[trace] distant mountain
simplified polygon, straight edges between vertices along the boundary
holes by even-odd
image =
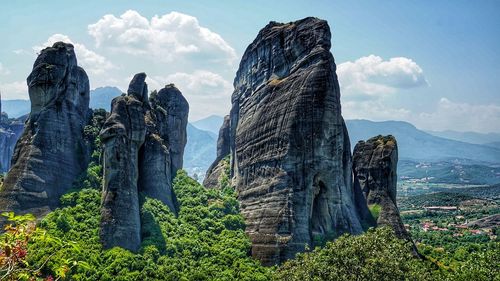
[[[493,147],[499,149],[500,149],[500,141],[496,141],[496,142],[485,143],[484,145],[486,146]]]
[[[105,86],[107,87],[100,87],[90,91],[90,102],[89,106],[94,109],[101,108],[102,108],[109,112],[111,108],[111,103],[112,99],[122,94],[121,90],[115,87]]]
[[[90,91],[90,107],[94,109],[101,108],[106,109],[109,113],[110,109],[111,101],[113,98],[122,94],[121,90],[115,87],[105,86],[107,87],[100,87]],[[10,118],[17,118],[24,115],[29,114],[31,105],[29,100],[15,99],[17,100],[2,100],[2,111],[6,112]]]
[[[205,118],[194,122],[192,122],[192,125],[202,130],[208,131],[214,133],[217,137],[220,128],[223,122],[223,117],[215,115],[211,115],[211,116]]]
[[[444,138],[466,142],[476,144],[485,144],[489,143],[500,142],[500,133],[489,133],[483,134],[485,133],[469,132],[461,132],[449,130],[444,131],[425,131],[432,135]]]
[[[399,159],[407,159],[436,162],[437,161],[460,159],[467,159],[479,162],[500,163],[500,149],[495,148],[483,145],[473,144],[457,141],[435,136],[418,129],[410,123],[399,121],[389,121],[377,122],[365,120],[346,120],[352,148],[360,140],[365,140],[373,136],[380,134],[384,135],[391,134],[395,136],[398,142]]]
[[[397,174],[400,179],[415,180],[419,182],[455,184],[476,184],[480,185],[489,184],[495,184],[500,183],[500,165],[475,164],[471,164],[466,161],[450,161],[428,162],[418,162],[410,160],[400,160],[398,163],[398,169]]]
[[[29,100],[16,99],[14,100],[2,100],[2,111],[6,113],[7,113],[10,118],[16,118],[20,117],[29,113],[31,108],[31,104]]]
[[[208,168],[212,163],[216,156],[216,147],[217,137],[212,132],[201,130],[191,124],[187,124],[187,143],[184,152],[184,159],[183,168],[191,175],[197,175],[198,180],[202,181]]]

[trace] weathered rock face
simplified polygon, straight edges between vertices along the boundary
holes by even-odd
[[[130,84],[127,94],[113,99],[111,113],[104,125],[100,135],[103,146],[103,162],[104,176],[100,234],[104,248],[119,246],[134,251],[139,249],[141,242],[141,229],[139,191],[146,196],[161,200],[176,214],[176,204],[175,195],[172,188],[172,181],[178,169],[182,169],[182,160],[184,148],[186,141],[186,130],[189,107],[187,102],[178,89],[172,85],[168,85],[158,93],[154,92],[148,101],[148,92],[144,72],[135,75]]]
[[[229,157],[226,157],[213,164],[208,171],[206,176],[203,182],[203,186],[207,188],[222,188],[223,186],[222,184],[225,176],[227,176],[227,184],[230,185],[230,161]]]
[[[12,166],[5,179],[3,190],[0,193],[0,210],[10,210],[20,213],[32,213],[38,216],[42,215],[59,205],[59,197],[70,189],[77,176],[86,169],[89,157],[83,135],[83,129],[87,122],[87,115],[89,107],[89,83],[85,71],[77,65],[77,60],[72,45],[59,42],[50,47],[42,50],[35,62],[31,73],[27,79],[31,104],[31,112],[21,137],[17,143],[12,160]]]
[[[409,239],[409,236],[405,229],[399,214],[396,202],[397,174],[397,170],[398,152],[396,138],[390,136],[380,136],[374,137],[366,141],[361,141],[356,144],[353,154],[353,164],[354,188],[362,190],[367,204],[372,209],[381,209],[377,219],[377,225],[386,225],[392,227],[398,237],[402,238]]]
[[[186,130],[189,110],[189,106],[186,100],[175,86],[171,84],[162,89],[158,93],[152,92],[150,99],[151,108],[146,117],[148,130],[145,144],[141,156],[140,167],[139,189],[147,196],[161,200],[165,204],[175,213],[176,209],[175,195],[172,188],[172,182],[178,170],[182,167],[184,150],[187,140],[187,135]]]
[[[138,189],[137,185],[139,172],[138,162],[139,158],[139,151],[145,140],[146,130],[145,118],[147,97],[147,85],[145,81],[146,76],[143,72],[135,75],[129,87],[128,96],[120,96],[113,99],[111,113],[104,125],[100,135],[103,146],[103,167],[104,179],[101,212],[101,225],[100,230],[101,240],[105,248],[119,246],[134,251],[138,250],[141,242],[140,229],[140,215]]]
[[[0,122],[0,173],[6,173],[10,168],[11,161],[17,141],[20,137],[24,129],[24,124],[26,116],[21,117],[16,119],[8,119],[8,116],[5,114]]]
[[[225,168],[225,164],[220,162],[222,159],[230,154],[230,116],[228,115],[224,117],[224,120],[219,132],[217,144],[217,153],[216,158],[212,164],[207,171],[203,184],[206,188],[216,188],[219,184],[219,179],[221,175]]]
[[[245,52],[234,82],[235,89],[232,98],[230,141],[233,178],[241,205],[241,211],[246,220],[247,230],[252,242],[252,255],[267,265],[281,262],[304,250],[306,245],[314,246],[325,239],[331,239],[345,232],[357,234],[363,231],[361,220],[354,202],[355,196],[351,183],[351,175],[349,140],[341,114],[339,85],[335,71],[336,67],[330,49],[331,34],[327,22],[314,18],[307,18],[296,22],[285,24],[272,22],[259,32],[258,36]]]

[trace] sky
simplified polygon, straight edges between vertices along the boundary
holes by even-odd
[[[0,91],[3,99],[28,99],[26,81],[38,52],[44,47],[59,41],[74,43],[78,62],[87,71],[92,89],[103,86],[115,86],[124,91],[134,73],[147,72],[150,90],[162,88],[166,84],[173,83],[183,92],[190,104],[190,120],[194,121],[213,114],[224,115],[229,112],[233,81],[239,62],[246,48],[269,21],[288,22],[311,16],[328,20],[332,33],[332,53],[335,58],[341,90],[342,113],[345,119],[394,120],[409,121],[420,129],[486,132],[500,132],[500,1],[465,1],[461,0],[435,1],[338,1],[326,0],[304,1],[237,1],[233,0],[175,1],[113,1],[109,0],[65,1],[26,1],[5,1],[0,12],[0,36],[2,43],[0,50]]]

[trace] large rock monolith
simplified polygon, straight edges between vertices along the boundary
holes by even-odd
[[[53,46],[42,50],[34,63],[32,72],[27,79],[28,88],[31,105],[31,111],[23,132],[16,145],[12,159],[12,166],[5,179],[3,188],[0,192],[0,209],[11,211],[21,214],[26,213],[32,213],[39,217],[59,206],[59,197],[71,189],[74,181],[87,167],[89,159],[87,144],[83,139],[84,127],[88,122],[89,99],[89,80],[84,70],[78,66],[73,45],[57,41]]]
[[[362,223],[355,201],[355,193],[352,188],[351,160],[349,139],[341,113],[339,84],[337,78],[335,61],[330,51],[332,34],[326,21],[315,18],[306,18],[302,20],[285,24],[272,22],[260,31],[257,37],[245,51],[234,81],[235,90],[232,96],[232,108],[230,116],[230,142],[233,179],[246,223],[246,230],[252,242],[252,255],[267,265],[279,263],[310,247],[321,244],[344,233],[358,234],[363,231]]]

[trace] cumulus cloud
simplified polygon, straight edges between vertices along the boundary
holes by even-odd
[[[13,81],[15,82],[5,83],[1,83],[0,86],[0,91],[3,99],[9,100],[10,99],[29,99],[28,90],[27,84],[26,81]]]
[[[445,130],[452,129],[462,131],[474,131],[486,133],[489,132],[498,132],[499,130],[498,124],[500,124],[500,106],[493,104],[481,104],[477,105],[466,103],[455,102],[443,97],[438,102],[434,111],[420,113],[413,117],[415,125],[430,130]]]
[[[4,67],[2,63],[0,61],[0,75],[6,75],[10,74],[10,70]]]
[[[384,61],[380,56],[370,55],[358,59],[353,62],[349,61],[338,65],[337,72],[343,95],[353,97],[362,96],[364,97],[385,95],[393,93],[400,89],[406,89],[419,87],[428,85],[421,67],[411,59],[403,57],[397,57]]]
[[[447,98],[441,97],[431,109],[424,112],[416,112],[403,107],[398,108],[389,106],[381,99],[376,100],[358,101],[344,101],[342,104],[343,117],[347,119],[365,119],[377,121],[394,120],[408,121],[420,129],[440,131],[444,130],[471,131],[486,133],[493,132],[499,132],[500,116],[500,106],[493,104],[481,104],[477,105],[466,103],[455,102]]]
[[[85,70],[91,74],[97,75],[102,74],[112,69],[116,68],[108,59],[87,48],[85,45],[78,43],[73,42],[68,36],[61,34],[54,34],[48,38],[46,42],[41,45],[35,46],[33,48],[34,51],[38,53],[43,49],[47,47],[51,46],[56,42],[61,41],[73,44],[74,46],[79,65],[81,65]]]
[[[231,84],[220,75],[206,70],[198,70],[191,73],[178,72],[165,77],[157,76],[147,78],[147,82],[150,90],[163,88],[165,84],[174,83],[183,94],[190,104],[190,112],[189,116],[190,120],[196,120],[213,114],[224,115],[228,113],[230,108],[230,99],[233,88]]]
[[[398,120],[408,120],[412,115],[411,111],[403,107],[399,108],[395,108],[389,107],[381,100],[371,100],[359,101],[353,100],[355,101],[346,101],[342,102],[342,114],[345,119],[366,119],[375,121]]]
[[[236,58],[236,52],[220,35],[200,25],[196,17],[177,12],[173,12],[160,16],[156,15],[149,20],[133,10],[128,10],[119,17],[109,14],[104,16],[95,23],[88,25],[88,33],[95,38],[97,47],[104,47],[131,54],[144,56],[153,59],[169,62],[191,56],[208,60],[232,64]]]

